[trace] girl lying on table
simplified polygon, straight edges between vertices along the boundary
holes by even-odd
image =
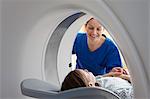
[[[120,67],[113,69],[108,73],[103,75],[99,75],[95,77],[92,73],[86,70],[78,69],[76,69],[72,71],[67,75],[62,84],[61,90],[63,91],[66,90],[74,88],[83,87],[95,87],[97,86],[105,88],[114,92],[119,96],[122,98],[120,99],[133,99],[133,88],[131,84],[130,77],[125,70]]]

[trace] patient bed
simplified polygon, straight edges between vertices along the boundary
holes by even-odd
[[[21,91],[23,95],[32,97],[40,99],[122,99],[119,96],[111,91],[108,90],[100,87],[84,87],[76,88],[64,91],[59,91],[57,87],[46,82],[38,79],[26,79],[21,82]]]

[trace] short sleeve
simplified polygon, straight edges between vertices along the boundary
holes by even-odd
[[[107,73],[111,71],[113,69],[111,68],[118,67],[122,67],[122,65],[120,55],[118,50],[116,46],[114,45],[110,50],[107,58],[106,69],[106,71]]]
[[[78,35],[77,35],[74,42],[72,52],[72,54],[76,54],[76,52],[77,40]]]

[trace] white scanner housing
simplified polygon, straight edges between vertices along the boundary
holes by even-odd
[[[90,16],[93,16],[100,20],[105,27],[111,34],[121,51],[124,57],[128,67],[131,75],[136,99],[149,99],[150,95],[150,88],[149,86],[150,82],[150,78],[149,51],[149,45],[148,41],[149,37],[149,21],[148,0],[1,0],[0,5],[1,9],[0,10],[0,34],[1,40],[0,46],[1,50],[0,54],[1,56],[0,61],[1,65],[0,70],[1,70],[0,81],[0,99],[30,99],[29,97],[25,97],[21,94],[20,87],[20,82],[27,78],[35,78],[43,80],[60,88],[61,83],[68,72],[73,69],[69,67],[69,63],[71,63],[71,52],[73,44],[76,34],[83,24],[87,21]],[[80,12],[81,17],[75,15]],[[71,16],[75,16],[70,19],[66,19]]]

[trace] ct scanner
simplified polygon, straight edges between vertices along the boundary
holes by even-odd
[[[106,28],[111,34],[121,51],[125,59],[131,75],[135,94],[135,99],[149,99],[150,95],[150,82],[149,49],[148,38],[149,34],[148,25],[149,7],[148,0],[0,0],[1,13],[0,18],[0,35],[1,39],[0,48],[1,49],[0,56],[1,54],[0,61],[1,65],[0,70],[1,70],[0,81],[0,99],[30,99],[32,98],[21,95],[20,84],[24,79],[32,78],[39,79],[48,83],[56,86],[57,89],[59,89],[62,81],[67,73],[73,69],[70,67],[71,59],[71,52],[73,43],[77,32],[80,28],[87,20],[88,17],[93,16],[99,19]]]

